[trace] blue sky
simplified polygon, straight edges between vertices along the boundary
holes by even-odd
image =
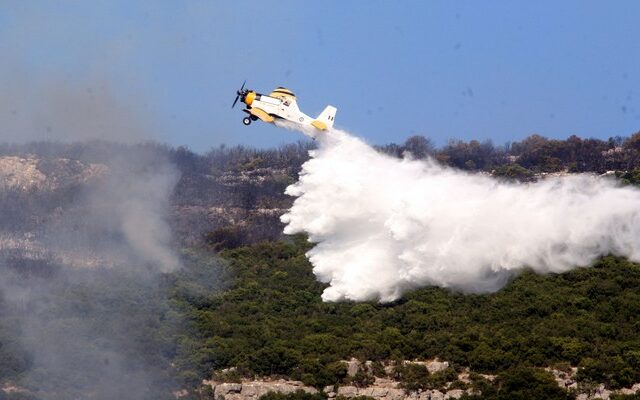
[[[90,86],[108,86],[110,106],[140,120],[150,137],[203,152],[222,143],[266,147],[300,140],[303,136],[262,124],[242,125],[240,108],[230,109],[235,91],[245,78],[249,87],[264,92],[281,85],[294,90],[303,111],[315,116],[329,103],[338,107],[336,125],[377,144],[402,141],[412,134],[423,134],[442,146],[449,139],[490,139],[497,144],[521,139],[533,133],[561,139],[573,134],[585,137],[627,136],[640,130],[640,1],[548,1],[526,2],[496,1],[475,2],[427,1],[165,1],[0,2],[0,91],[5,90],[5,100],[0,99],[0,118],[16,114],[7,87],[21,80],[20,91],[30,93],[20,104],[25,109],[41,100],[40,92],[67,85],[71,91]],[[48,113],[30,114],[24,109],[25,118],[46,120]],[[120,132],[113,137],[120,138],[128,132]]]

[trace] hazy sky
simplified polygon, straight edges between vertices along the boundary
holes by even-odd
[[[474,2],[428,1],[90,1],[0,1],[0,141],[22,138],[78,138],[84,135],[66,133],[75,130],[106,139],[146,136],[203,151],[222,143],[269,146],[303,139],[301,135],[257,123],[244,127],[240,107],[230,110],[235,91],[246,78],[248,86],[264,93],[281,84],[296,92],[302,111],[315,116],[329,103],[339,108],[335,124],[375,143],[401,142],[411,134],[425,134],[441,145],[448,139],[491,139],[497,144],[520,139],[533,133],[562,138],[572,135],[605,138],[640,131],[640,1],[547,1],[525,2],[497,1]]]

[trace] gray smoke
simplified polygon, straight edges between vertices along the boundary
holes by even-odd
[[[26,171],[22,186],[0,185],[1,224],[0,239],[0,340],[1,384],[12,384],[42,399],[134,399],[161,398],[173,388],[172,369],[163,353],[166,347],[159,330],[168,306],[167,296],[161,285],[163,274],[179,270],[181,264],[174,248],[168,218],[169,200],[180,174],[160,147],[151,144],[123,145],[100,142],[67,144],[81,162],[54,155],[21,154],[21,159],[37,167],[32,171]],[[56,79],[34,86],[19,78],[13,82],[3,77],[4,90],[0,94],[0,142],[40,139],[70,142],[95,138],[133,142],[151,138],[151,123],[146,116],[132,114],[105,80],[70,84]],[[42,154],[65,144],[38,144]],[[33,183],[27,172],[33,172],[42,182]],[[1,179],[13,176],[0,174]]]
[[[37,398],[48,399],[147,399],[169,391],[172,385],[170,367],[157,351],[151,352],[158,345],[156,337],[159,317],[167,305],[157,279],[150,279],[149,275],[120,266],[107,269],[80,270],[41,260],[13,260],[3,266],[0,287],[3,296],[0,310],[3,322],[7,322],[19,337],[18,343],[12,351],[3,350],[3,374],[14,367],[23,374],[9,381]],[[3,326],[3,344],[8,343],[7,326]]]
[[[46,227],[44,238],[50,248],[72,249],[77,252],[88,251],[86,256],[99,258],[108,264],[120,264],[134,260],[149,266],[152,270],[165,273],[177,270],[180,266],[179,260],[171,247],[171,232],[167,219],[169,208],[169,199],[173,189],[179,178],[179,172],[163,155],[158,153],[154,147],[134,146],[121,153],[111,154],[105,169],[101,170],[92,180],[82,187],[74,202],[68,205],[68,209],[60,212]]]
[[[170,398],[172,369],[162,351],[171,352],[162,341],[169,306],[163,284],[166,273],[181,268],[167,221],[170,197],[180,174],[159,146],[136,144],[157,138],[163,126],[147,106],[150,102],[137,84],[145,81],[126,57],[127,37],[122,31],[102,36],[94,21],[112,7],[92,4],[79,14],[77,7],[51,7],[33,4],[4,4],[0,41],[0,146],[9,157],[0,158],[0,386],[13,385],[41,399],[123,399]],[[127,61],[126,76],[115,66]]]

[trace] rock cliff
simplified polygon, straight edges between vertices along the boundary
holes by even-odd
[[[329,399],[335,399],[341,397],[349,399],[363,396],[370,397],[376,400],[437,400],[458,399],[466,393],[470,395],[478,394],[470,388],[462,389],[453,387],[453,382],[447,382],[442,388],[431,390],[408,391],[402,388],[400,382],[394,379],[375,377],[373,383],[364,387],[348,384],[324,387],[322,391]],[[256,400],[261,396],[269,392],[274,392],[288,394],[299,390],[309,393],[318,393],[318,389],[305,385],[301,382],[282,379],[274,380],[262,379],[260,380],[245,380],[235,383],[216,382],[215,380],[205,380],[202,385],[210,387],[213,394],[212,400]],[[593,400],[597,399],[608,400],[615,394],[632,395],[640,392],[640,382],[630,387],[617,390],[606,389],[604,385],[598,385],[591,387],[579,386],[575,378],[577,367],[565,372],[547,367],[545,370],[553,375],[559,387],[576,393],[576,400]],[[436,360],[425,361],[405,361],[404,364],[416,364],[425,366],[430,374],[446,370],[450,366],[447,361]],[[366,371],[370,368],[371,362],[362,363],[355,359],[344,361],[348,376],[353,377],[361,371]],[[457,381],[466,384],[470,384],[470,371],[465,370],[457,374]],[[485,380],[492,381],[497,377],[493,375],[479,375]],[[387,365],[385,369],[388,374],[393,372],[393,365]]]

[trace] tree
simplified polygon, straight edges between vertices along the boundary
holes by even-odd
[[[494,398],[501,400],[523,400],[534,399],[557,400],[568,400],[575,397],[565,390],[559,387],[551,375],[545,371],[523,367],[518,367],[507,371],[500,374],[497,379],[499,390]]]
[[[432,140],[420,135],[410,136],[405,142],[404,145],[404,150],[411,153],[415,159],[423,159],[430,155],[434,154],[435,150],[435,147]]]

